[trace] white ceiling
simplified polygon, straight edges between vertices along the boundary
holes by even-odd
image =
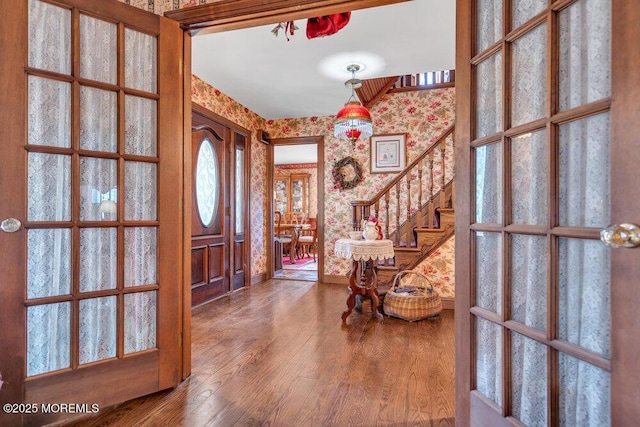
[[[364,63],[367,68],[355,76],[362,79],[453,69],[455,68],[455,0],[415,0],[392,5],[353,11],[349,23],[337,33],[328,37],[311,39],[306,38],[306,19],[294,22],[299,28],[288,42],[282,30],[276,38],[271,32],[274,25],[196,36],[192,40],[192,73],[266,119],[292,118],[334,115],[350,97],[350,90],[343,85],[351,77],[344,67],[354,61]]]

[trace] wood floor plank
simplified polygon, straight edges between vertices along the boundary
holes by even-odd
[[[340,317],[346,306],[347,290],[344,285],[274,279],[235,293],[192,310],[192,375],[174,389],[137,399],[109,408],[103,408],[97,415],[66,424],[72,426],[253,426],[398,426],[403,425],[454,426],[454,312],[444,311],[438,318],[416,322],[408,322],[386,316],[381,324],[377,322],[368,303],[362,304],[361,312],[354,311],[343,324]]]

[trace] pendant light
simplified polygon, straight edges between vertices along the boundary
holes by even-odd
[[[360,70],[360,66],[356,64],[349,64],[346,69],[352,73],[352,78],[344,83],[346,87],[351,88],[352,92],[351,96],[343,108],[337,113],[334,125],[334,136],[341,139],[349,139],[352,143],[355,148],[355,143],[360,137],[367,138],[372,135],[372,121],[370,113],[355,97],[355,89],[362,86],[362,81],[355,78],[355,73]]]

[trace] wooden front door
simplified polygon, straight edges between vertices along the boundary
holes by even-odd
[[[457,1],[457,49],[456,186],[458,205],[456,216],[456,421],[458,425],[500,426],[521,423],[530,426],[580,426],[637,425],[640,415],[640,347],[637,343],[640,264],[640,249],[610,248],[600,241],[600,231],[612,223],[640,223],[640,175],[637,171],[640,157],[636,139],[640,131],[638,106],[640,54],[638,50],[640,11],[635,0],[479,1]]]
[[[191,260],[191,302],[193,307],[230,292],[229,271],[230,250],[229,245],[229,226],[228,153],[227,146],[229,138],[228,129],[221,125],[203,118],[194,113],[193,119],[194,123],[207,123],[195,125],[192,132],[193,178],[193,202],[191,227],[192,231]]]
[[[180,253],[182,184],[173,177],[182,177],[182,31],[175,22],[111,1],[58,0],[54,2],[33,0],[1,3],[0,58],[0,128],[2,132],[1,200],[0,265],[1,286],[0,311],[0,386],[0,425],[39,425],[55,419],[95,412],[100,408],[176,385],[181,376],[180,321],[182,266]]]

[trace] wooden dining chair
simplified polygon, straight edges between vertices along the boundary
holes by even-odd
[[[311,257],[311,253],[313,253],[313,258],[314,262],[316,261],[317,243],[317,228],[315,222],[312,222],[311,228],[301,230],[301,234],[298,240],[297,244],[301,259],[306,256]]]
[[[291,258],[291,249],[292,235],[285,233],[281,230],[281,225],[283,222],[283,214],[277,210],[274,214],[274,234],[276,239],[278,239],[282,246],[282,252],[288,254]],[[288,223],[285,219],[283,223]]]

